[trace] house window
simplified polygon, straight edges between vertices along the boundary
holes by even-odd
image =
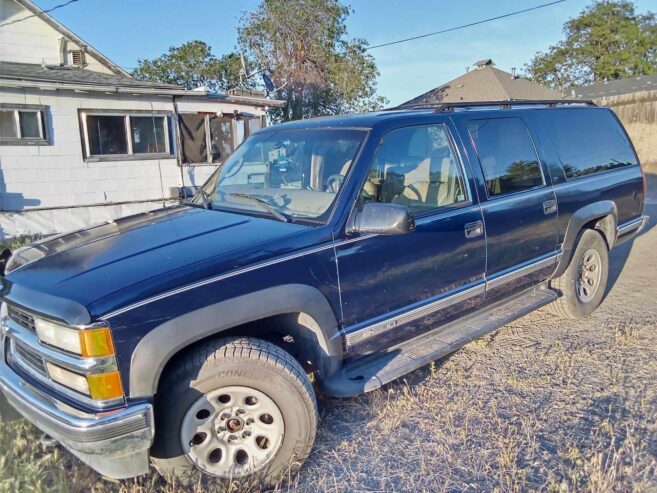
[[[20,145],[24,144],[41,145],[49,145],[46,135],[45,119],[44,115],[46,107],[33,105],[14,105],[0,104],[0,145]]]
[[[154,113],[150,114],[83,111],[81,115],[82,132],[84,136],[85,154],[86,158],[91,160],[114,159],[148,159],[170,157],[172,153],[170,141],[170,118],[168,113]]]
[[[182,113],[179,119],[182,148],[183,162],[190,164],[201,164],[205,163],[212,164],[222,163],[233,151],[236,146],[235,125],[235,120],[230,117],[219,116],[214,113],[209,114],[197,113]]]

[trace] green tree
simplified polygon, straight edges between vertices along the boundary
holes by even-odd
[[[337,0],[263,0],[253,12],[244,15],[238,32],[240,46],[253,62],[256,68],[266,70],[276,87],[275,98],[288,101],[286,107],[272,110],[272,118],[277,122],[318,116],[378,109],[387,103],[386,99],[376,94],[376,79],[379,74],[374,59],[366,52],[367,42],[362,39],[348,39],[345,21],[351,10]]]
[[[566,22],[563,29],[566,39],[552,46],[545,52],[539,52],[525,68],[527,74],[532,80],[562,91],[571,87],[596,82],[657,73],[657,18],[654,13],[637,14],[634,2],[627,0],[612,1],[605,0],[594,3],[583,10],[579,16]]]
[[[220,58],[214,56],[209,45],[201,41],[190,41],[178,47],[171,47],[168,52],[155,59],[138,61],[138,67],[131,73],[135,78],[179,85],[188,89],[192,89],[202,86],[208,87],[211,92],[220,92],[239,85],[239,76],[241,67],[240,56],[235,53],[230,53]]]

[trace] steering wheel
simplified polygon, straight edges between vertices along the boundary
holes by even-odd
[[[337,193],[344,180],[344,176],[339,174],[332,174],[327,179],[327,191]]]

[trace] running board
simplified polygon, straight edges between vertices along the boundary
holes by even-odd
[[[373,390],[410,372],[452,353],[467,343],[551,302],[558,298],[557,293],[543,285],[524,292],[509,300],[505,300],[436,329],[428,333],[396,346],[384,352],[373,354],[352,362],[327,378],[321,384],[325,394],[336,397],[352,397]]]

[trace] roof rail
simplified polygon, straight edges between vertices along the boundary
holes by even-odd
[[[517,106],[538,106],[550,108],[560,106],[578,105],[593,106],[597,106],[592,100],[577,100],[514,100],[492,101],[457,102],[439,103],[429,103],[407,104],[399,105],[388,110],[395,110],[432,109],[438,112],[452,111],[456,109],[479,108],[488,108],[510,109]]]

